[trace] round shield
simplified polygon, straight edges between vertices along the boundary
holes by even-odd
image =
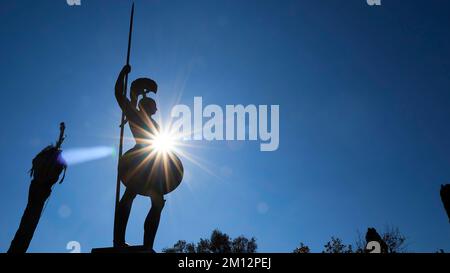
[[[176,154],[172,152],[162,153],[154,153],[146,147],[137,145],[125,153],[119,160],[119,173],[122,183],[128,188],[138,194],[146,196],[150,196],[154,193],[159,194],[166,194],[171,192],[178,187],[182,180],[184,171],[182,163]]]

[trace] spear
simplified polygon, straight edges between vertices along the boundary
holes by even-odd
[[[133,2],[131,11],[130,24],[129,34],[128,41],[128,46],[126,64],[129,65],[130,61],[130,57],[132,37],[133,26],[134,10],[134,2]],[[119,161],[123,153],[123,141],[124,129],[126,121],[125,120],[125,115],[123,111],[122,112],[120,127],[120,137],[118,157],[119,157]],[[114,224],[116,221],[118,208],[120,196],[120,180],[119,171],[117,174],[116,189],[115,203]],[[125,77],[124,87],[123,91],[123,95],[126,96],[127,94],[128,74],[126,74]]]

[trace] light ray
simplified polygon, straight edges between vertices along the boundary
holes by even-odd
[[[75,148],[64,150],[62,153],[62,157],[69,166],[83,163],[107,157],[112,155],[115,153],[115,149],[111,147],[103,146],[96,146],[98,147],[80,148]]]

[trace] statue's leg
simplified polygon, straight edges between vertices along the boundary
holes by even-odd
[[[114,228],[114,247],[122,247],[127,246],[125,242],[126,227],[129,217],[133,202],[137,194],[128,189],[127,188],[121,199],[119,203]]]
[[[146,218],[144,226],[144,246],[146,249],[153,250],[153,246],[156,234],[159,224],[160,220],[160,216],[165,203],[165,201],[162,194],[152,194],[151,197],[152,206]]]

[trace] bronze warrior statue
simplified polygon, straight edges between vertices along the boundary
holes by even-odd
[[[120,179],[127,188],[118,205],[114,229],[114,248],[128,247],[125,240],[126,228],[133,201],[138,194],[150,197],[152,206],[146,218],[144,226],[144,249],[154,252],[153,246],[160,219],[161,213],[165,203],[163,196],[176,188],[181,182],[183,175],[183,167],[181,161],[173,152],[169,151],[162,154],[156,151],[153,145],[153,141],[158,134],[160,129],[158,124],[152,117],[158,109],[154,100],[145,95],[149,92],[157,93],[157,83],[147,78],[136,79],[131,85],[130,100],[125,96],[124,87],[125,76],[131,72],[131,66],[125,65],[118,76],[115,88],[115,96],[120,107],[125,115],[136,144],[120,158],[118,170]],[[138,97],[142,97],[138,103]]]

